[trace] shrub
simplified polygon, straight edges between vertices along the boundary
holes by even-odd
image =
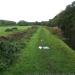
[[[62,32],[63,33],[61,29],[57,27],[51,27],[51,29],[50,29],[53,34],[60,36],[62,36]]]
[[[13,30],[18,30],[18,28],[16,27],[12,27],[14,28],[8,28],[4,31],[6,32],[15,31]]]
[[[18,30],[18,28],[17,27],[13,27],[12,30]]]
[[[15,60],[18,55],[17,52],[20,51],[21,47],[21,45],[20,47],[18,43],[12,43],[9,41],[0,41],[0,71],[3,71],[9,67],[9,65],[11,65]]]
[[[4,31],[7,32],[13,31],[13,29],[9,28],[8,28]]]

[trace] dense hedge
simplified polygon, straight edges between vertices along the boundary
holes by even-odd
[[[74,49],[75,49],[75,1],[73,2],[66,7],[66,9],[57,15],[51,20],[50,21],[51,26],[57,26],[62,29],[65,42],[71,47]]]
[[[13,63],[13,59],[15,61],[18,55],[17,52],[21,51],[19,50],[23,48],[23,45],[19,44],[16,42],[4,41],[0,41],[0,71],[2,71],[6,69],[8,66],[9,68],[9,65]]]

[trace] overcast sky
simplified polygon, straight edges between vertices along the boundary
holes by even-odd
[[[21,20],[30,21],[44,21],[48,20],[52,18],[61,11],[65,9],[66,5],[67,5],[74,1],[75,0],[0,0],[0,19],[10,20],[17,21]]]

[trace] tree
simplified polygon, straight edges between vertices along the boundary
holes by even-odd
[[[49,21],[51,24],[51,26],[56,26],[60,27],[63,31],[64,33],[64,37],[68,39],[66,41],[74,50],[75,48],[75,39],[74,41],[75,37],[75,33],[74,35],[75,27],[75,1],[73,2],[71,3],[73,4],[68,5],[65,10],[61,12],[57,15],[50,21]]]
[[[16,22],[12,21],[4,20],[0,20],[0,26],[11,26],[16,25]]]
[[[30,25],[27,23],[29,22],[27,22],[23,20],[22,20],[18,22],[17,25],[24,26]]]

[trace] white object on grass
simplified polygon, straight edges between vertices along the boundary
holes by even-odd
[[[51,49],[47,46],[44,46],[43,49]]]
[[[51,49],[47,46],[43,46],[45,47],[39,46],[39,49],[44,49],[46,50]]]
[[[39,49],[42,49],[44,47],[40,46],[39,45]]]

